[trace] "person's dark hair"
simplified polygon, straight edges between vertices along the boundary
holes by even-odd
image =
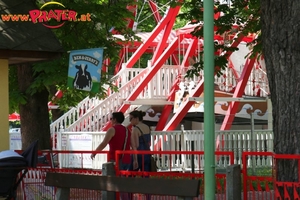
[[[135,110],[131,112],[130,111],[130,115],[134,117],[135,118],[139,118],[140,121],[142,121],[144,116],[146,115],[146,113],[142,111]]]
[[[123,123],[123,122],[125,118],[123,112],[114,112],[113,114],[112,112],[112,117],[114,120],[115,118],[118,123]]]

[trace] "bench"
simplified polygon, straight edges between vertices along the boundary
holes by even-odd
[[[121,192],[136,193],[158,195],[164,195],[177,196],[182,199],[192,199],[192,197],[198,197],[199,193],[200,185],[200,180],[190,179],[172,179],[150,178],[142,178],[110,176],[105,176],[73,174],[65,173],[47,172],[46,176],[45,185],[57,187],[58,194],[56,196],[58,200],[64,200],[69,199],[70,193],[70,188],[76,188],[92,190],[105,191],[111,194],[106,194],[105,198],[102,194],[103,199],[113,199],[115,192]]]

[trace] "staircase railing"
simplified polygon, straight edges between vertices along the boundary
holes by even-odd
[[[121,82],[121,86],[118,91],[112,94],[98,105],[84,114],[81,118],[67,128],[68,131],[100,131],[106,124],[109,120],[111,113],[117,111],[127,98],[133,90],[148,74],[150,70],[151,66],[149,64],[149,67],[143,70],[138,73],[133,74],[133,70],[127,69],[131,74],[127,73],[125,78],[123,75]],[[164,65],[159,71],[142,91],[136,99],[167,99],[169,93],[179,73],[177,66]],[[139,107],[139,105],[133,105],[124,113],[125,116],[135,108]],[[129,76],[133,77],[132,79],[128,78]]]
[[[52,123],[50,125],[50,130],[51,134],[54,134],[58,132],[61,128],[65,128],[69,126],[79,119],[82,116],[91,109],[97,106],[102,100],[99,99],[95,97],[93,98],[87,97],[81,101],[77,106],[72,108],[62,116]],[[135,68],[127,69],[124,68],[116,75],[111,78],[111,82],[118,87],[120,87],[123,85],[142,71],[144,69],[139,69]]]
[[[50,130],[51,134],[57,133],[59,130],[71,124],[80,118],[80,116],[88,110],[96,105],[98,105],[101,100],[100,100],[97,98],[91,98],[87,97],[81,101],[76,107],[73,107],[67,112],[55,121],[50,124]]]
[[[108,121],[110,117],[110,113],[116,111],[124,102],[124,101],[129,95],[139,82],[141,82],[150,70],[151,66],[149,65],[146,69],[136,68],[124,68],[116,75],[110,81],[120,89],[116,92],[109,93],[109,97],[104,100],[100,100],[96,98],[86,98],[75,107],[70,110],[57,120],[50,125],[51,133],[55,133],[62,127],[70,131],[100,131],[102,128]],[[143,90],[137,99],[165,99],[168,97],[170,90],[178,77],[180,73],[179,66],[169,65],[164,65],[157,73]],[[237,82],[230,69],[225,69],[223,73],[220,77],[215,76],[215,84],[218,85],[221,91],[230,92],[235,87]],[[261,69],[253,69],[255,75],[255,84],[260,86],[260,90],[264,91],[260,93],[261,96],[265,96],[268,89],[268,85],[265,79],[266,76]],[[254,82],[250,82],[245,90],[248,95],[255,95],[252,86]],[[191,81],[197,82],[203,78],[203,72],[200,72],[200,76],[189,79]],[[135,105],[130,108],[125,114],[139,106]],[[182,80],[187,79],[182,76]],[[250,91],[250,86],[253,90]]]
[[[139,82],[143,81],[144,77],[147,75],[148,69],[146,68],[139,73],[128,82],[121,86],[117,92],[113,93],[108,97],[90,110],[80,117],[77,121],[65,128],[68,131],[100,131],[109,120],[111,113],[117,111],[119,107],[123,104],[124,101]],[[146,93],[146,89],[139,95],[143,97]],[[124,81],[121,80],[122,84]]]

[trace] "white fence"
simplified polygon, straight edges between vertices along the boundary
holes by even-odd
[[[9,130],[9,149],[12,150],[20,150],[22,149],[21,132],[20,128],[13,128]]]
[[[234,164],[242,164],[242,158],[241,156],[243,151],[268,152],[273,152],[273,132],[270,130],[257,130],[252,132],[243,130],[243,131],[215,131],[216,141],[216,147],[217,151],[234,151]],[[170,131],[166,132],[160,131],[153,131],[151,145],[152,150],[171,151],[204,151],[204,130],[184,130],[182,131]],[[58,134],[58,138],[57,150],[94,150],[104,138],[105,132],[63,132]],[[77,165],[85,166],[87,168],[101,169],[107,158],[105,154],[97,155],[94,161],[91,160],[88,155],[82,157],[74,155],[71,156],[66,154],[60,157],[60,167],[70,167],[70,161],[75,162],[82,163]],[[167,156],[163,156],[159,156],[157,163],[160,169],[170,169],[191,170],[192,165],[191,155],[183,156],[173,156],[171,162]],[[230,162],[228,156],[218,156],[216,159],[216,165],[220,168],[224,168],[229,165]],[[272,166],[272,159],[267,157],[254,162],[256,167],[265,166]],[[201,158],[195,157],[194,163],[195,169],[204,169],[204,160],[203,156]],[[253,165],[253,161],[249,158],[248,166]],[[72,167],[76,167],[77,163],[72,163]],[[75,137],[79,140],[72,141]],[[105,150],[109,150],[107,146]]]

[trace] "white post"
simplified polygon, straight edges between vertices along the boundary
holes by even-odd
[[[182,123],[181,126],[181,151],[186,151],[186,135],[185,137],[184,133],[185,135],[184,126]],[[187,162],[186,157],[186,155],[181,155],[182,161],[182,168],[184,172],[186,167],[187,167],[187,163],[185,162]]]
[[[153,82],[155,81],[152,81],[156,78],[154,77],[148,84],[148,90],[147,88],[148,97],[145,97],[151,99],[153,96],[154,90],[153,92],[154,88],[153,90],[154,87]],[[148,60],[147,65],[147,66],[149,69],[151,65],[152,65],[150,60]],[[155,84],[156,95],[157,93],[158,87],[160,86],[159,82],[156,86]],[[156,80],[160,81],[159,79]],[[154,75],[157,76],[157,75],[158,74]]]
[[[62,150],[62,133],[64,132],[64,128],[61,124],[59,131],[57,133],[57,150],[60,151]],[[59,155],[58,153],[59,168],[62,168],[63,156],[65,155]]]

